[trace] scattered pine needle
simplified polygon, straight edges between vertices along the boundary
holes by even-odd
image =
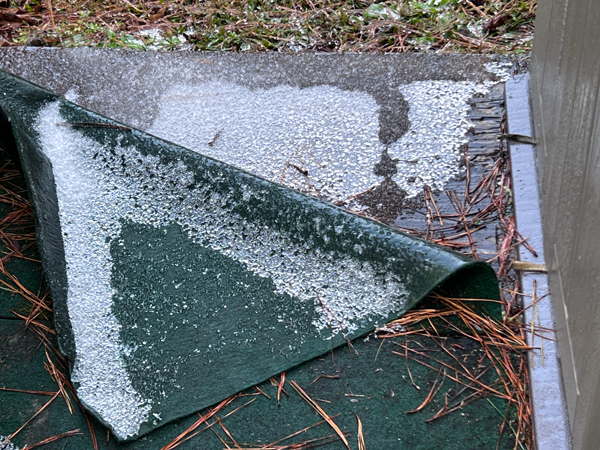
[[[411,414],[416,413],[420,411],[426,407],[435,397],[441,388],[444,382],[445,378],[445,371],[444,376],[438,387],[439,370],[438,372],[438,376],[434,382],[428,394],[423,402],[416,409],[405,411],[405,414]]]
[[[43,411],[57,398],[60,393],[61,392],[55,392],[57,393],[28,420],[16,431],[10,435],[7,439],[8,441],[12,440],[15,436],[25,428],[27,424],[28,424]]]
[[[366,447],[363,432],[362,422],[358,414],[355,414],[356,416],[358,428],[357,435],[358,446],[358,450],[366,450]]]
[[[70,437],[77,435],[81,435],[80,429],[73,430],[52,436],[37,443],[30,445],[26,445],[22,450],[29,450],[39,446],[45,445],[60,439]]]
[[[12,388],[0,387],[0,391],[14,392],[19,393],[33,394],[50,396],[54,396],[58,392],[39,391],[27,390],[16,389]]]
[[[340,377],[340,375],[328,375],[322,374],[318,376],[311,382],[311,385],[315,384],[316,382],[322,378],[337,379],[341,378]]]
[[[277,447],[277,444],[290,439],[299,435],[311,429],[327,422],[326,420],[321,420],[323,421],[317,422],[317,423],[302,429],[285,437],[264,446],[264,448],[272,448]],[[340,416],[340,414],[335,414],[337,415],[331,416],[331,419],[334,419]],[[298,444],[294,444],[292,445],[296,445]]]
[[[200,430],[184,438],[182,442],[185,441],[189,440],[192,438],[214,426],[217,422],[213,422]],[[244,404],[241,405],[236,408],[232,411],[223,416],[221,420],[226,418],[235,413],[241,409],[249,405],[255,401],[256,401],[256,398],[254,398]]]
[[[308,403],[324,418],[337,434],[348,449],[350,450],[349,444],[343,433],[337,425],[332,419],[300,386],[295,380],[290,381],[290,383],[295,390],[299,393],[304,400]]]
[[[483,397],[495,397],[503,399],[516,410],[519,426],[515,433],[515,445],[522,446],[521,438],[527,439],[524,433],[530,433],[532,428],[529,400],[526,358],[521,357],[515,360],[511,355],[518,355],[530,349],[525,340],[525,331],[530,331],[531,323],[524,326],[514,326],[510,323],[497,321],[477,314],[464,302],[457,299],[449,299],[438,295],[437,299],[441,304],[440,309],[418,310],[411,311],[394,323],[403,325],[400,329],[392,325],[380,330],[378,336],[382,338],[419,335],[425,336],[438,343],[439,348],[455,361],[454,366],[421,351],[410,347],[407,343],[394,343],[403,350],[392,352],[439,372],[442,369],[434,367],[435,364],[456,374],[445,373],[444,377],[464,386],[453,399],[445,398],[445,404],[436,414],[425,422],[431,422],[459,409],[471,402]],[[431,321],[435,319],[454,334],[472,340],[483,352],[483,357],[488,363],[487,367],[482,367],[473,372],[450,350],[443,343],[445,338],[440,338],[439,327],[433,327]],[[440,390],[436,380],[424,402],[417,408],[406,413],[414,413],[422,410]],[[496,382],[491,384],[484,382],[482,377],[491,370],[496,374]],[[472,391],[468,395],[461,397],[465,390]]]
[[[270,400],[272,398],[267,394],[258,386],[254,386],[254,388],[259,394],[264,396],[265,397]]]
[[[70,399],[67,393],[63,381],[65,377],[61,375],[52,361],[48,352],[47,348],[44,349],[48,362],[49,363],[44,363],[45,367],[50,374],[51,378],[58,384],[59,390],[61,394],[65,400],[66,404],[71,415],[73,414],[73,410]]]
[[[302,442],[293,444],[278,446],[265,446],[257,447],[253,446],[249,447],[243,447],[243,450],[303,450],[313,448],[335,442],[339,440],[339,437],[336,433],[331,435],[325,436],[318,438],[316,438]]]
[[[277,401],[278,405],[280,405],[280,401],[281,393],[282,393],[285,382],[286,374],[285,372],[282,372],[280,381],[277,392]]]
[[[215,422],[217,422],[225,433],[233,443],[237,449],[241,449],[241,448],[234,438],[230,431],[228,430],[219,418],[215,415],[214,418]]]
[[[186,436],[192,432],[205,422],[216,414],[225,407],[229,405],[236,397],[235,395],[224,400],[211,411],[206,414],[202,416],[193,424],[171,442],[162,448],[161,450],[171,450],[175,448],[181,444],[185,440]]]

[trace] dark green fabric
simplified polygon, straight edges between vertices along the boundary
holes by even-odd
[[[117,292],[113,298],[113,312],[123,326],[120,338],[124,346],[135,347],[143,338],[154,343],[152,352],[125,359],[133,386],[154,401],[152,413],[161,416],[161,421],[150,419],[142,427],[138,436],[214,403],[233,394],[345,343],[344,337],[338,335],[330,342],[328,333],[318,332],[311,325],[315,312],[314,306],[285,294],[276,294],[270,280],[255,275],[241,264],[189,239],[178,225],[156,228],[124,222],[119,243],[110,244],[114,263],[112,283]],[[102,145],[134,147],[144,155],[157,155],[164,164],[180,160],[195,174],[192,188],[202,186],[229,198],[232,212],[245,220],[287,234],[292,242],[341,258],[348,257],[370,263],[380,274],[391,274],[404,281],[409,294],[406,303],[387,317],[363,322],[347,338],[355,338],[369,333],[379,324],[397,318],[438,287],[451,296],[499,299],[497,280],[492,269],[486,264],[359,216],[135,130],[96,128],[80,128],[79,132]],[[50,102],[60,100],[61,113],[67,122],[114,122],[76,106],[21,79],[0,71],[0,104],[11,121],[34,206],[42,259],[53,299],[58,340],[63,353],[73,362],[76,352],[66,302],[68,285],[56,195],[51,163],[41,150],[39,139],[32,126],[39,111]],[[178,307],[178,301],[201,287],[203,300],[193,316],[203,318],[200,324],[177,328],[183,313]],[[192,269],[182,290],[174,290],[172,281],[181,277],[178,272],[184,266]],[[134,326],[152,320],[156,322],[155,331],[144,338]],[[243,329],[255,337],[250,342],[237,340],[236,332]],[[293,321],[293,329],[273,311],[289,310],[288,319]],[[223,343],[218,352],[205,351],[215,340]],[[244,198],[244,186],[259,194]],[[170,372],[176,362],[184,364],[183,370]],[[167,341],[160,338],[167,330],[173,331]],[[249,311],[246,306],[253,298],[256,303]],[[227,309],[216,307],[227,302]],[[289,330],[300,330],[298,337]],[[358,243],[365,251],[355,250]],[[157,245],[149,249],[150,240]],[[343,232],[332,231],[343,226]],[[195,352],[203,348],[201,357]]]
[[[359,354],[351,356],[346,346],[287,371],[285,389],[289,395],[282,393],[281,404],[277,405],[277,388],[268,381],[258,386],[270,399],[250,388],[218,415],[237,442],[260,446],[280,439],[323,420],[290,386],[289,381],[294,380],[331,416],[336,416],[335,421],[343,431],[350,431],[348,439],[353,450],[357,449],[357,413],[362,422],[367,449],[446,450],[470,450],[495,449],[503,416],[488,402],[490,401],[504,414],[507,403],[495,398],[478,400],[449,415],[430,423],[425,423],[444,405],[444,394],[454,395],[461,387],[447,379],[432,403],[419,413],[409,415],[404,412],[417,408],[423,402],[437,377],[437,373],[414,361],[406,362],[403,353],[394,340],[360,339],[352,344]],[[55,392],[57,387],[43,367],[45,356],[37,338],[27,331],[21,321],[0,320],[0,386],[14,388]],[[92,448],[88,427],[79,408],[70,415],[63,399],[57,398],[46,413],[42,413],[13,440],[16,445],[33,444],[53,435],[80,428],[82,435],[60,440],[42,448],[47,449],[79,450]],[[162,427],[131,443],[118,444],[102,425],[93,421],[100,450],[158,450],[175,438],[200,417],[194,414]],[[0,392],[0,436],[10,435],[29,419],[51,397],[22,393]],[[449,338],[445,344],[473,370],[480,358],[479,350],[467,339]],[[209,429],[178,447],[183,450],[220,450],[226,447]],[[455,362],[428,339],[418,337],[409,340],[409,345],[453,366]],[[322,424],[284,443],[300,442],[330,435],[335,432],[326,424]],[[513,449],[514,439],[507,429],[499,449]],[[344,449],[339,441],[320,447],[326,450]],[[488,384],[495,377],[493,368],[480,379]],[[253,399],[251,404],[226,417],[231,411]],[[229,440],[220,427],[215,425],[215,429],[222,438]],[[409,367],[412,376],[420,391],[410,385]],[[320,375],[332,375],[340,378],[322,378],[311,384]],[[438,366],[430,358],[421,358],[423,362]],[[449,344],[459,344],[464,350],[454,349]],[[507,418],[514,420],[514,411],[510,410]],[[404,338],[396,342],[404,345]]]

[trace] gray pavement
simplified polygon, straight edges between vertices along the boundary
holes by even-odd
[[[471,97],[488,95],[494,83],[507,78],[512,70],[511,62],[483,55],[437,55],[415,54],[398,55],[324,54],[287,55],[278,54],[162,53],[81,49],[0,48],[0,67],[49,89],[91,110],[268,179],[331,201],[344,201],[379,184],[386,177],[374,170],[386,150],[393,165],[391,178],[409,198],[416,197],[426,184],[436,191],[443,191],[447,182],[463,173],[460,150],[472,125],[468,118]]]

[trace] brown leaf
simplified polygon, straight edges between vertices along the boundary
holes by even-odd
[[[17,22],[18,20],[17,16],[14,12],[10,11],[0,11],[0,21],[13,22]]]
[[[17,22],[21,23],[22,21],[27,23],[31,25],[35,25],[40,19],[32,17],[28,14],[19,14],[19,11],[15,12],[8,10],[0,10],[0,21],[7,22]]]
[[[150,23],[154,23],[158,20],[163,17],[165,13],[168,6],[168,3],[164,3],[166,4],[155,14],[149,16]]]
[[[38,23],[40,19],[34,17],[29,15],[23,14],[17,14],[17,17],[21,20],[31,25],[34,25]]]
[[[511,17],[507,14],[499,14],[488,20],[484,22],[483,27],[485,29],[490,30],[494,30],[505,24],[510,18]]]
[[[5,22],[4,24],[9,28],[13,30],[17,30],[19,28],[23,25],[23,22],[19,21],[20,22]]]
[[[10,36],[0,36],[0,47],[1,47],[17,46],[18,44],[11,41],[5,39],[11,39]]]
[[[46,43],[44,39],[38,36],[34,36],[26,40],[25,46],[32,47],[41,47],[46,46]]]

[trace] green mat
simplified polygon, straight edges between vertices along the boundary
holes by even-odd
[[[54,303],[55,321],[60,348],[72,363],[72,377],[82,403],[121,440],[131,440],[272,377],[306,362],[403,314],[438,287],[452,297],[499,299],[496,275],[488,265],[366,219],[122,125],[88,111],[12,75],[0,71],[0,104],[11,121],[34,208],[42,260]],[[347,428],[357,405],[351,397],[340,406]],[[388,448],[394,433],[379,433],[365,424],[365,431]],[[273,412],[271,403],[252,413],[268,423]],[[374,403],[373,409],[380,422],[387,407]],[[358,373],[372,368],[371,358],[358,363]],[[299,375],[309,370],[297,368],[298,382],[306,387],[308,380]],[[311,420],[299,420],[302,425],[314,423],[314,413],[304,405]],[[366,396],[386,397],[381,390]],[[396,416],[400,410],[388,409],[387,415]]]
[[[462,388],[447,379],[435,399],[418,414],[405,414],[423,402],[436,381],[441,381],[436,372],[393,352],[403,353],[404,340],[359,339],[352,344],[359,354],[351,356],[347,348],[342,347],[327,355],[302,364],[286,373],[285,391],[278,406],[277,389],[269,380],[258,386],[270,399],[252,389],[245,391],[217,416],[239,444],[253,444],[256,448],[273,442],[323,421],[289,384],[293,379],[334,419],[342,431],[349,431],[348,439],[352,449],[357,449],[357,414],[361,420],[367,449],[395,449],[428,450],[441,448],[449,450],[472,450],[496,448],[506,403],[496,398],[479,400],[464,406],[461,410],[429,423],[425,422],[444,406],[444,393],[450,398]],[[0,336],[12,336],[23,350],[7,356],[0,341],[0,350],[3,354],[3,369],[0,373],[0,386],[56,392],[56,385],[44,369],[45,354],[38,346],[38,338],[25,332],[21,321],[0,321]],[[80,429],[82,434],[57,441],[43,448],[73,450],[92,448],[88,427],[81,411],[75,407],[74,414],[70,415],[64,399],[58,398],[14,439],[16,445],[32,444],[60,433]],[[161,449],[199,419],[195,414],[158,429],[131,443],[118,444],[102,425],[94,421],[99,449]],[[9,436],[39,410],[51,397],[3,391],[0,395],[0,435]],[[187,449],[219,450],[226,447],[209,428],[176,448]],[[453,361],[427,338],[409,339],[410,346],[452,365]],[[298,443],[329,436],[335,433],[325,422],[280,444]],[[470,350],[460,354],[470,368],[475,367],[481,355],[468,339],[448,338],[446,345],[457,344]],[[506,431],[499,449],[513,448],[514,440]],[[220,426],[216,424],[211,428],[234,449],[233,444]],[[339,440],[321,447],[332,450],[346,448]],[[480,379],[485,382],[493,381],[493,370]],[[420,390],[410,385],[411,375]],[[437,364],[424,357],[423,362]],[[473,391],[468,390],[461,395],[465,397]],[[234,412],[239,407],[251,401],[248,405]]]

